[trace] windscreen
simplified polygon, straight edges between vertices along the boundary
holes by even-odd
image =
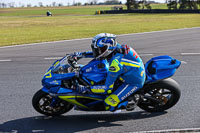
[[[63,58],[59,61],[55,63],[53,68],[52,71],[54,73],[58,74],[62,74],[67,73],[72,71],[72,67],[68,64],[68,60],[66,55],[64,58]]]

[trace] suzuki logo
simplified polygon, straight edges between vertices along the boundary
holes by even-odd
[[[121,100],[123,100],[132,94],[137,88],[138,87],[134,87],[131,91],[129,91],[126,95],[121,98]]]

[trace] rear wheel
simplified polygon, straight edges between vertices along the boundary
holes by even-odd
[[[174,80],[169,78],[170,79],[165,79],[154,84],[152,84],[148,86],[144,89],[144,97],[142,101],[138,104],[139,107],[144,110],[150,112],[161,112],[170,108],[176,104],[180,98],[181,93],[180,92],[178,83]]]
[[[56,100],[54,103],[53,100],[55,100],[55,98],[53,97],[41,90],[39,90],[39,91],[34,94],[36,95],[34,95],[32,100],[32,104],[35,110],[40,113],[48,116],[54,116],[63,114],[69,111],[73,108],[73,105],[67,102],[60,99],[56,99]],[[53,103],[55,104],[52,104]]]

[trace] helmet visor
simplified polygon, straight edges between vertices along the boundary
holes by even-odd
[[[109,46],[105,45],[102,47],[94,47],[94,45],[91,45],[92,50],[93,52],[93,56],[96,58],[101,56],[102,55],[107,51],[108,47]]]

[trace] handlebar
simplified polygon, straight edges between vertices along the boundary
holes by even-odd
[[[79,68],[78,64],[77,66],[77,61],[83,57],[84,55],[84,53],[78,52],[74,52],[74,54],[67,54],[67,60],[70,65],[74,68]]]
[[[76,56],[72,54],[67,54],[67,61],[69,64],[70,65],[74,68],[77,67],[74,65],[76,65],[78,60]]]

